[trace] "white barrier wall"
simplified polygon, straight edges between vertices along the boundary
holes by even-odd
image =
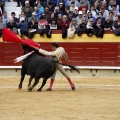
[[[120,76],[120,70],[118,69],[119,70],[115,69],[106,69],[108,70],[104,69],[80,69],[80,74],[76,72],[70,72],[70,70],[68,69],[66,70],[70,77],[73,78],[90,78],[88,77],[92,78],[91,77],[95,78],[93,77],[100,78],[111,78],[109,77],[115,78],[119,78]],[[19,76],[20,78],[21,74],[21,70],[20,68],[14,69],[16,68],[10,69],[6,69],[8,68],[4,69],[2,69],[4,68],[0,69],[0,77],[4,77],[15,76]],[[62,77],[65,77],[58,71],[57,70],[57,74],[56,78],[62,79]]]

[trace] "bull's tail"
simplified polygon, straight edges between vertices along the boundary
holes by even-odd
[[[80,75],[80,71],[74,66],[61,63],[57,62],[54,62],[60,64],[64,66],[67,66],[71,68],[71,70],[73,70],[79,73]]]

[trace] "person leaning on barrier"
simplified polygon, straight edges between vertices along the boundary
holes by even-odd
[[[34,18],[32,18],[32,22],[31,20],[28,24],[29,34],[28,36],[31,40],[33,38],[36,33],[36,31],[38,27],[38,23],[36,19]]]
[[[39,36],[43,36],[47,25],[48,25],[48,22],[44,16],[43,15],[39,18],[38,23],[38,33],[41,35]]]
[[[67,31],[67,37],[69,38],[73,38],[74,37],[77,26],[77,23],[76,18],[72,18],[71,22]]]
[[[113,22],[110,18],[111,17],[107,17],[104,23],[104,30],[107,31],[112,30],[112,26]]]
[[[87,30],[86,31],[88,36],[91,37],[93,36],[93,32],[94,22],[93,18],[89,18],[88,23],[87,22],[86,28]]]
[[[93,28],[93,32],[96,37],[98,37],[103,38],[104,32],[104,23],[102,23],[101,18],[102,17],[98,17],[96,20],[96,23],[94,23]]]
[[[54,42],[51,44],[53,51],[49,52],[45,50],[41,49],[37,49],[39,52],[40,53],[47,56],[48,56],[52,57],[50,58],[57,62],[60,62],[55,64],[57,65],[56,66],[59,71],[64,75],[70,84],[71,87],[73,91],[75,90],[75,86],[71,80],[69,76],[66,72],[62,65],[60,64],[59,63],[61,63],[61,59],[63,56],[68,63],[69,65],[70,61],[66,52],[65,53],[65,49],[63,47],[59,47],[59,44],[55,42]],[[56,74],[56,71],[51,77],[50,85],[48,89],[47,90],[47,91],[51,91],[52,90],[52,86],[54,82]]]
[[[63,17],[61,21],[59,21],[58,26],[59,24],[59,29],[63,30],[62,31],[62,37],[63,39],[67,37],[67,30],[69,27],[70,21],[68,20],[66,15],[63,15]]]
[[[84,33],[82,32],[86,33],[86,25],[87,23],[85,18],[83,17],[81,22],[78,26],[76,30],[77,35],[80,36]]]
[[[112,26],[113,32],[116,36],[120,36],[120,15],[118,15],[117,17],[116,15],[116,20],[114,22]]]

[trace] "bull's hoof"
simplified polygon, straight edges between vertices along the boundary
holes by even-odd
[[[37,92],[41,92],[41,89],[37,89]]]
[[[19,84],[18,89],[22,89],[22,86],[20,85]]]
[[[18,89],[23,89],[20,87],[18,87]]]
[[[26,92],[32,92],[32,90],[26,90]]]
[[[29,92],[33,91],[32,90],[32,88],[30,88],[26,91]]]

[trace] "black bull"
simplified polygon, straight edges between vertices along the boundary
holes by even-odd
[[[43,80],[42,84],[38,90],[39,91],[41,91],[44,86],[46,83],[47,79],[53,75],[56,70],[56,65],[55,61],[54,61],[51,59],[44,57],[40,54],[35,49],[25,46],[23,46],[24,51],[24,55],[25,54],[33,50],[36,51],[31,55],[29,56],[23,61],[22,66],[21,73],[21,77],[20,82],[18,88],[20,89],[22,88],[22,84],[26,74],[29,75],[30,75],[28,87],[28,91],[32,91],[32,90],[38,83],[40,78],[43,78]],[[74,66],[66,65],[68,66],[72,69],[77,71],[79,72]],[[32,86],[31,87],[31,82],[34,77],[35,79],[35,80]]]

